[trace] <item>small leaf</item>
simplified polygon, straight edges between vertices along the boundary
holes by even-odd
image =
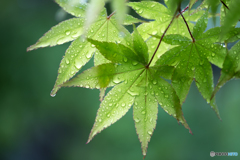
[[[223,33],[227,33],[231,27],[235,25],[239,20],[240,18],[240,14],[239,10],[240,2],[239,0],[231,0],[229,6],[228,5],[229,9],[229,10],[226,15],[224,19],[224,22],[222,26],[223,30],[222,29]]]
[[[128,61],[129,60],[134,61],[145,64],[147,62],[144,62],[144,58],[142,56],[144,55],[140,55],[135,52],[126,46],[121,44],[117,44],[110,42],[101,42],[90,39],[87,40],[96,46],[96,47],[101,53],[105,58],[113,62],[114,63],[123,63]]]
[[[161,78],[159,76],[154,70],[150,70],[151,72],[151,79],[150,77],[152,87],[149,87],[153,90],[155,97],[160,105],[163,109],[166,112],[170,115],[171,115],[179,121],[185,126],[185,128],[189,129],[190,134],[191,132],[191,131],[183,116],[183,113],[182,113],[180,101],[175,91],[171,85],[167,82]]]
[[[144,22],[144,21],[136,18],[132,16],[127,14],[123,22],[123,25],[131,25],[135,23],[137,23]]]
[[[139,33],[138,32],[135,26],[132,28],[134,28],[133,37],[133,47],[135,51],[138,55],[144,59],[140,61],[144,62],[144,64],[147,64],[148,62],[148,48],[146,44]]]
[[[73,15],[74,16],[79,17],[83,17],[87,14],[85,14],[87,6],[87,3],[81,2],[83,1],[75,0],[55,0],[59,5],[61,7],[67,12]]]
[[[73,86],[78,87],[82,87],[89,88],[93,89],[94,88],[98,89],[108,87],[110,87],[120,83],[128,79],[129,74],[132,72],[143,68],[143,66],[141,65],[137,65],[133,66],[132,64],[116,65],[112,63],[106,63],[108,64],[104,64],[97,66],[95,66],[85,71],[69,81],[68,81],[61,85],[61,86],[65,87],[69,87]]]
[[[195,38],[199,38],[197,37],[206,30],[208,21],[208,12],[205,12],[202,17],[198,20],[196,24],[193,28],[193,37]]]
[[[27,48],[28,51],[42,47],[53,46],[62,44],[73,40],[77,38],[83,33],[83,29],[82,29],[84,21],[80,18],[72,18],[72,19],[64,21],[53,27],[42,37],[39,39],[37,43]]]
[[[146,156],[147,149],[148,145],[148,143],[150,140],[154,130],[156,126],[157,115],[158,111],[158,105],[157,101],[154,96],[154,92],[152,90],[152,86],[148,82],[147,78],[149,73],[148,72],[144,72],[143,74],[146,78],[145,83],[145,87],[138,88],[140,89],[141,94],[137,95],[134,102],[133,111],[133,116],[135,123],[136,131],[138,135],[140,142],[141,142],[142,150],[143,155]]]
[[[191,84],[194,79],[196,80],[196,84],[200,92],[206,101],[210,104],[211,95],[213,91],[213,79],[212,70],[211,66],[209,62],[210,62],[220,67],[222,67],[223,62],[226,55],[226,51],[225,48],[218,44],[214,44],[217,36],[210,38],[208,34],[212,32],[201,33],[205,31],[207,21],[205,21],[206,13],[198,21],[194,29],[193,35],[197,36],[194,42],[189,41],[188,43],[184,43],[177,47],[173,48],[162,55],[155,65],[164,65],[177,66],[173,73],[172,78],[172,84],[176,92],[180,99],[181,104],[184,102],[190,88]],[[166,41],[172,43],[176,44],[176,40],[179,36],[174,37],[173,35],[167,37]],[[219,115],[216,107],[214,107],[215,112]],[[200,26],[200,22],[205,23]],[[216,102],[211,102],[211,106],[213,104]],[[194,32],[198,32],[197,34]],[[172,38],[172,40],[169,39]]]
[[[212,99],[213,98],[219,89],[228,81],[236,76],[239,78],[240,66],[240,41],[233,46],[227,55],[223,65],[223,67],[221,71],[221,75],[218,81],[218,83],[212,95]]]
[[[106,128],[117,121],[119,119],[126,114],[126,113],[130,108],[132,105],[134,101],[134,97],[130,94],[128,92],[131,87],[142,71],[139,70],[134,72],[136,73],[132,73],[129,81],[126,81],[116,86],[109,92],[101,103],[97,113],[97,116],[93,127],[89,136],[88,142],[86,143],[89,143],[94,136],[105,128]]]

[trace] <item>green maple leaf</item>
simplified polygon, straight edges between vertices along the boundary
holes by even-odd
[[[141,143],[143,155],[146,155],[148,143],[156,125],[158,109],[158,104],[170,115],[171,115],[183,124],[188,129],[191,131],[183,116],[180,101],[173,87],[161,77],[167,78],[171,77],[171,73],[174,68],[170,66],[162,65],[152,67],[148,67],[149,60],[148,55],[148,48],[146,44],[135,28],[134,29],[132,43],[131,47],[121,44],[110,42],[102,42],[91,39],[87,40],[92,43],[109,62],[107,63],[92,67],[71,80],[63,84],[62,86],[74,86],[90,88],[102,88],[114,86],[107,94],[102,101],[98,110],[96,119],[88,140],[89,143],[95,135],[121,118],[130,108],[133,104],[133,114],[137,134]]]
[[[64,21],[57,25],[51,28],[43,37],[39,39],[37,43],[31,46],[27,49],[28,51],[42,47],[53,46],[62,44],[71,41],[73,41],[69,47],[66,51],[65,55],[62,60],[58,72],[58,76],[51,94],[53,97],[59,89],[61,84],[62,84],[74,76],[91,58],[95,51],[95,63],[99,64],[103,63],[107,61],[104,57],[97,53],[96,48],[92,44],[85,40],[82,36],[84,32],[84,18],[87,4],[76,3],[76,1],[72,6],[73,1],[69,0],[55,0],[65,11],[79,18],[74,18]],[[103,9],[95,22],[88,30],[85,36],[89,38],[93,38],[97,40],[113,42],[117,41],[127,45],[132,45],[131,36],[129,32],[122,26],[118,26],[115,15],[108,17],[105,9]],[[126,24],[141,22],[127,14]]]
[[[213,91],[212,97],[214,97],[218,90],[228,81],[233,78],[240,78],[240,51],[240,41],[239,41],[231,48],[226,56],[223,66],[222,70],[221,71],[221,75],[218,81],[218,83],[215,88],[214,93]]]
[[[131,2],[127,4],[134,9],[139,15],[147,19],[151,19],[154,20],[147,23],[143,23],[138,26],[138,30],[144,40],[147,40],[147,44],[149,48],[149,57],[152,57],[152,53],[154,53],[155,48],[158,44],[159,40],[155,38],[151,38],[150,34],[155,35],[157,34],[160,35],[163,33],[172,19],[172,11],[171,11],[163,5],[157,2],[145,1],[141,1],[143,2]],[[188,30],[181,16],[176,16],[167,33],[168,34],[180,34],[189,37]],[[189,26],[192,31],[193,26],[194,26],[193,22],[200,18],[203,13],[203,11],[199,11],[194,14],[191,15],[186,12],[183,13],[187,22],[189,22]],[[158,50],[155,56],[151,65],[155,65],[154,64],[159,57],[165,52],[173,46],[163,43],[161,45],[161,49]],[[167,6],[171,6],[172,2],[166,1],[165,2]]]
[[[220,30],[214,28],[209,30],[204,33],[207,26],[208,19],[207,18],[207,11],[197,22],[193,29],[193,34],[194,40],[184,37],[180,35],[168,35],[164,37],[163,42],[167,43],[180,46],[175,47],[163,54],[160,58],[156,63],[156,65],[168,65],[175,66],[176,68],[173,73],[171,80],[172,80],[172,84],[176,92],[180,99],[180,102],[183,103],[187,95],[191,84],[194,79],[198,89],[202,95],[213,108],[219,117],[219,113],[214,99],[211,100],[211,96],[214,89],[213,80],[213,75],[211,66],[210,62],[215,65],[221,68],[223,64],[226,54],[225,48],[219,44],[214,43],[219,39]]]

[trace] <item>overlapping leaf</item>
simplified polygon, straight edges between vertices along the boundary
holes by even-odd
[[[166,52],[156,63],[156,65],[168,65],[175,66],[176,68],[173,73],[172,78],[172,84],[176,92],[180,99],[181,103],[183,103],[188,93],[191,84],[194,79],[197,86],[202,95],[207,101],[209,104],[211,101],[211,105],[216,112],[219,117],[219,114],[216,106],[214,100],[210,101],[213,90],[213,75],[211,65],[209,62],[221,68],[226,55],[225,48],[220,45],[214,42],[218,40],[220,31],[213,29],[203,33],[207,26],[207,13],[205,13],[197,22],[193,29],[193,33],[194,40],[184,37],[180,35],[168,35],[164,37],[164,42],[178,46]]]
[[[146,39],[150,50],[149,55],[150,59],[151,58],[155,48],[157,45],[159,40],[155,38],[151,38],[150,34],[154,35],[159,34],[157,35],[161,35],[167,27],[172,19],[173,13],[172,15],[172,11],[168,10],[165,6],[159,3],[151,1],[143,1],[139,3],[135,2],[128,3],[128,5],[134,9],[139,15],[147,19],[155,20],[147,23],[143,23],[137,27],[139,32],[142,36],[145,41]],[[181,16],[177,16],[172,23],[170,28],[167,33],[168,34],[180,34],[189,37],[188,31],[186,26]],[[192,22],[198,20],[196,19],[200,18],[204,11],[200,11],[190,16],[187,12],[183,13],[186,19],[189,24],[190,29],[192,29],[194,25]],[[166,51],[172,47],[163,43],[161,45],[161,49],[158,50],[156,56],[155,56],[151,65],[153,65],[158,58]],[[172,2],[166,1],[165,2],[168,7]]]
[[[171,85],[159,76],[169,77],[174,67],[164,66],[146,67],[148,63],[148,49],[142,38],[138,33],[136,29],[134,29],[133,38],[133,46],[129,47],[122,44],[118,44],[110,42],[102,42],[90,39],[87,40],[95,45],[95,46],[110,63],[103,64],[93,67],[82,73],[80,75],[65,83],[61,86],[76,86],[90,88],[102,88],[111,86],[115,87],[109,91],[100,105],[94,125],[90,134],[88,142],[98,133],[115,122],[123,116],[124,116],[133,104],[133,111],[136,130],[140,141],[141,142],[143,155],[145,156],[147,151],[147,147],[156,124],[158,109],[158,103],[170,115],[171,115],[183,124],[186,128],[190,130],[183,116],[179,98]]]
[[[212,95],[212,97],[214,97],[218,90],[228,81],[233,78],[240,78],[239,74],[240,72],[240,41],[233,46],[226,56],[223,66],[222,70],[221,71],[221,75],[218,81],[218,83]]]
[[[50,30],[35,44],[29,47],[28,50],[32,50],[41,47],[52,46],[62,44],[74,40],[69,47],[66,52],[61,62],[58,72],[58,76],[56,82],[52,91],[50,95],[54,96],[60,87],[59,86],[68,80],[76,74],[91,58],[93,54],[96,50],[89,42],[84,40],[81,36],[85,30],[83,29],[84,23],[84,18],[73,18],[60,23],[55,26]],[[117,26],[115,15],[108,17],[104,8],[100,14],[95,23],[90,27],[86,36],[92,38],[99,40],[111,41],[116,42],[114,41],[121,42],[127,45],[132,45],[130,34],[125,28],[121,26]],[[72,6],[69,0],[57,0],[57,3],[62,7],[69,13],[75,16],[79,17],[83,16],[86,8],[86,4],[76,3]],[[100,64],[106,62],[105,58],[98,54],[96,54],[96,58],[95,63]],[[138,21],[129,15],[129,23],[132,21]]]

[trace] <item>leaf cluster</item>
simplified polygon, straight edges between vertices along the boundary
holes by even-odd
[[[148,143],[156,126],[158,107],[159,104],[163,110],[173,117],[192,133],[183,115],[181,107],[187,96],[192,82],[195,82],[196,86],[203,97],[211,106],[220,119],[219,111],[215,102],[215,95],[222,85],[231,79],[236,78],[240,78],[240,43],[236,41],[240,40],[240,29],[235,27],[240,17],[238,10],[240,5],[238,0],[220,0],[218,1],[206,0],[197,6],[197,0],[191,0],[187,6],[181,10],[181,0],[165,0],[165,5],[160,3],[151,1],[133,2],[120,1],[116,0],[112,2],[113,6],[116,10],[112,14],[108,15],[104,6],[105,1],[96,1],[92,0],[90,3],[67,0],[56,0],[57,4],[74,17],[68,20],[64,21],[53,27],[39,39],[37,43],[29,47],[28,51],[42,47],[59,45],[67,42],[72,41],[63,58],[60,65],[56,82],[51,93],[53,97],[61,87],[82,87],[100,90],[100,97],[101,103],[97,112],[97,116],[88,140],[89,143],[95,135],[114,123],[127,113],[129,109],[133,106],[133,117],[135,124],[137,134],[141,143],[143,156],[146,156]],[[208,22],[208,18],[213,17],[220,16],[221,26],[206,30]],[[217,85],[214,89],[212,65],[218,66],[221,70],[221,75]],[[127,6],[131,8],[142,17],[150,20],[146,22],[125,13]],[[94,59],[94,66],[86,70],[75,76],[81,69],[93,57]],[[126,29],[124,25],[133,25],[133,32],[131,33]],[[228,43],[234,43],[237,42],[229,51]],[[221,10],[218,14],[216,8],[221,4]],[[111,87],[109,92],[105,95],[105,89]],[[139,23],[136,29],[134,23]],[[94,9],[95,11],[90,13],[89,11]]]

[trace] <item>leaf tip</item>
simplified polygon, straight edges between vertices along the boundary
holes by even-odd
[[[57,92],[59,89],[59,87],[54,87],[51,92],[50,95],[51,97],[55,97]]]

